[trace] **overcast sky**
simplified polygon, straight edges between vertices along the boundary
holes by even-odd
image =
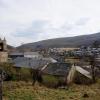
[[[26,43],[33,42],[37,41],[51,38],[66,37],[79,35],[90,34],[98,32],[100,32],[100,0],[0,0],[0,36],[3,37],[5,36],[8,42],[8,44],[15,46],[17,46],[21,44],[22,43]]]

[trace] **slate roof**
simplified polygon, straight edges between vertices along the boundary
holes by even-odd
[[[19,55],[17,56],[24,55],[23,53],[19,52],[13,52],[9,54],[10,56]]]
[[[13,60],[14,66],[18,67],[31,68],[36,69],[40,69],[48,63],[53,63],[53,60],[50,58],[45,59],[47,58],[27,58],[23,57],[19,57]]]
[[[52,63],[48,64],[48,65],[43,71],[43,73],[51,75],[62,76],[66,76],[69,72],[72,65],[68,63]]]
[[[41,55],[37,52],[24,52],[24,55]]]
[[[16,55],[20,56],[18,55],[41,55],[37,52],[11,52],[13,53],[8,54],[12,56]]]

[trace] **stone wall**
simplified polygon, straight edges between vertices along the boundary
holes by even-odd
[[[8,60],[8,53],[6,52],[0,52],[0,62],[7,62]]]

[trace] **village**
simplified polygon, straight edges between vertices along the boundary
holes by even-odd
[[[97,44],[97,41],[94,41],[93,46],[87,46],[89,47],[82,46],[79,48],[47,48],[49,49],[42,48],[38,48],[37,51],[32,52],[13,52],[8,55],[12,60],[13,63],[16,68],[26,67],[27,68],[31,68],[35,70],[39,70],[42,74],[40,75],[44,74],[51,75],[55,76],[64,77],[64,79],[62,84],[62,86],[64,82],[67,86],[67,84],[70,84],[77,80],[77,83],[81,83],[85,84],[86,81],[87,85],[89,81],[91,83],[96,80],[94,79],[96,76],[99,77],[100,71],[100,45]],[[81,80],[78,79],[76,79],[82,75],[84,79],[85,76],[85,80],[82,80],[82,79],[82,77],[81,78]],[[76,75],[76,72],[79,73],[78,75]],[[82,81],[84,82],[80,82]]]
[[[19,81],[32,81],[32,85],[34,86],[37,82],[49,88],[59,88],[66,89],[66,86],[68,89],[69,85],[71,88],[71,84],[75,83],[76,84],[83,84],[83,85],[87,84],[87,85],[96,83],[98,78],[100,78],[100,45],[94,45],[90,47],[87,47],[83,46],[80,48],[48,48],[50,49],[38,48],[37,50],[33,51],[16,51],[8,52],[7,47],[7,43],[5,37],[3,41],[1,38],[0,43],[0,63],[3,75],[1,79],[1,84],[3,80],[4,81],[12,81],[10,80]],[[0,85],[1,87],[3,86],[1,85]]]
[[[0,0],[0,100],[99,100],[100,98],[100,24],[100,0]]]

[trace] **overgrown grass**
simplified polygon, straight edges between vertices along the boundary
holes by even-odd
[[[59,77],[51,75],[42,75],[43,81],[43,83],[41,83],[48,87],[56,87],[59,82],[63,82],[64,81],[62,77]]]
[[[31,82],[25,83],[26,82],[21,82],[21,81],[19,82],[7,82],[9,83],[4,82],[3,91],[3,100],[99,100],[100,98],[100,81],[99,81],[95,84],[89,86],[87,85],[76,85],[74,84],[67,89],[55,89],[47,88],[43,86],[40,86],[37,84],[34,86],[31,85]],[[84,96],[83,98],[84,94],[86,94],[89,96],[85,98]]]

